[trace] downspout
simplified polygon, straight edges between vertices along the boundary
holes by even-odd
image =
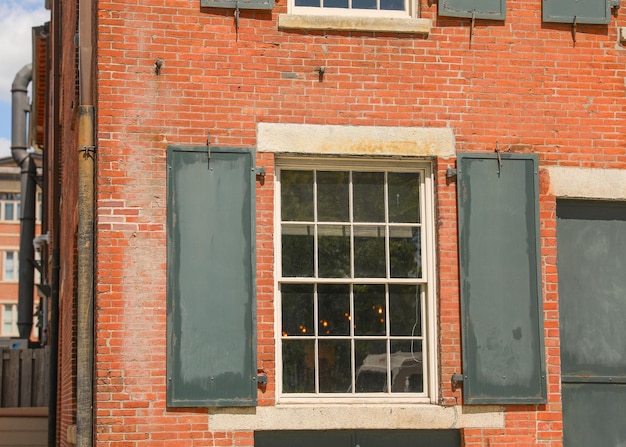
[[[12,86],[12,132],[11,151],[13,159],[20,168],[21,198],[19,269],[18,302],[18,323],[19,337],[23,339],[29,339],[32,330],[33,320],[34,270],[34,252],[33,241],[35,234],[36,164],[27,149],[27,115],[30,111],[30,106],[27,94],[27,88],[32,78],[32,65],[28,64],[21,69],[15,77]]]
[[[93,381],[94,371],[94,206],[95,202],[94,191],[95,140],[94,135],[95,108],[93,104],[92,86],[93,70],[92,38],[93,34],[93,0],[79,0],[79,94],[78,121],[78,189],[77,276],[77,399],[76,406],[77,447],[89,447],[93,446],[94,428]]]

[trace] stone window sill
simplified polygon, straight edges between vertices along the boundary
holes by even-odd
[[[386,18],[364,17],[324,16],[307,15],[279,14],[278,19],[278,29],[282,30],[293,29],[321,30],[330,31],[355,31],[374,32],[401,33],[425,35],[429,35],[432,24],[431,19],[413,18]]]

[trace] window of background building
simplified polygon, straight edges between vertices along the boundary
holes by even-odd
[[[417,163],[387,164],[341,164],[334,162],[281,163],[278,172],[278,197],[280,205],[277,248],[279,256],[280,340],[279,354],[282,364],[281,392],[284,397],[355,397],[362,398],[392,396],[428,397],[428,385],[433,365],[428,364],[428,351],[435,341],[427,336],[432,297],[430,254],[432,250],[432,201],[424,182],[430,175],[429,166]]]
[[[16,193],[0,192],[0,220],[12,222],[19,221],[20,217],[20,194]]]
[[[2,304],[1,310],[2,314],[2,323],[0,336],[16,336],[19,334],[17,324],[17,304]]]
[[[13,251],[9,250],[4,252],[3,265],[3,279],[6,281],[17,281],[18,277],[18,268],[19,262],[18,251]]]

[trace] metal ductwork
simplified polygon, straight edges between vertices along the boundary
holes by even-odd
[[[28,339],[32,330],[34,305],[33,301],[34,291],[34,253],[33,240],[35,236],[36,180],[37,173],[35,161],[28,150],[27,131],[28,115],[30,111],[30,106],[27,88],[32,79],[32,65],[28,64],[21,69],[15,77],[12,86],[12,130],[11,149],[12,157],[20,168],[21,194],[19,268],[18,321],[19,338]]]

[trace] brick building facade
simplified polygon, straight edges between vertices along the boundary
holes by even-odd
[[[562,1],[534,1],[382,3],[362,9],[277,0],[272,9],[172,0],[78,2],[77,6],[52,0],[46,179],[51,250],[58,252],[58,445],[67,446],[92,437],[97,446],[277,446],[326,442],[334,446],[360,439],[361,445],[564,446],[564,422],[574,429],[583,412],[563,413],[564,388],[580,389],[575,352],[562,361],[562,343],[557,238],[559,218],[568,219],[567,206],[610,208],[608,242],[600,259],[619,260],[626,199],[626,22],[622,11],[605,2],[588,0],[582,13]],[[81,252],[93,252],[93,358],[80,356],[80,316],[81,310]],[[618,372],[626,363],[623,346],[602,347],[607,334],[589,332],[581,325],[579,336],[604,341],[584,352],[610,352],[588,361],[601,366],[598,381],[616,383],[610,394],[624,397]],[[93,244],[81,244],[81,190],[76,181],[82,163],[92,163],[94,191]],[[227,378],[214,390],[204,372],[239,373],[229,348],[252,358],[252,393],[240,401],[240,378]],[[622,276],[605,270],[605,313],[596,316],[624,315]],[[228,203],[254,210],[242,230],[233,236],[219,216],[238,216]],[[86,422],[80,382],[93,369],[93,416]],[[93,145],[80,136],[82,106],[93,107]],[[252,180],[237,196],[241,177],[239,154],[252,154]],[[216,184],[201,179],[220,170],[225,187],[214,193],[195,186]],[[625,434],[608,417],[603,430],[623,442]],[[244,310],[229,305],[232,288],[243,290]],[[221,327],[231,309],[246,322]],[[193,232],[200,251],[210,239],[216,251],[194,252]],[[489,375],[501,367],[510,371],[500,382]],[[213,336],[199,341],[186,331],[188,321],[196,334]],[[238,259],[244,270],[233,272],[227,262]],[[616,412],[624,405],[618,399],[606,406]],[[461,198],[457,192],[460,181],[468,181]],[[490,214],[489,200],[504,213]],[[201,157],[206,160],[205,173],[196,169]],[[597,395],[570,393],[573,400]],[[563,361],[574,371],[562,374]]]

